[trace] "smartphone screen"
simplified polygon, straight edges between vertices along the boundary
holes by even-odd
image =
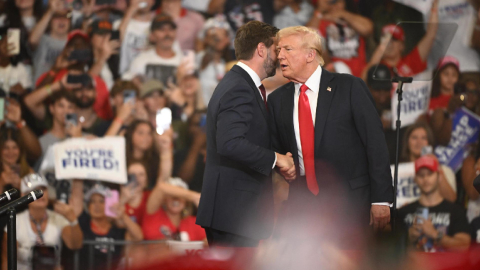
[[[7,30],[7,41],[8,45],[13,44],[13,48],[10,52],[9,50],[9,55],[18,55],[20,52],[20,29],[16,28],[11,28]]]
[[[106,216],[111,217],[116,217],[116,215],[111,209],[114,205],[118,204],[119,200],[119,194],[117,190],[107,190],[107,192],[105,198],[105,212]]]
[[[424,220],[427,220],[428,218],[429,213],[429,209],[425,207],[418,207],[416,211],[416,219],[418,224],[422,224]]]
[[[91,78],[88,74],[84,73],[85,74],[77,74],[79,75],[69,74],[67,76],[67,83],[72,84],[81,84],[85,86],[90,84],[91,82]]]
[[[76,113],[68,113],[70,114],[66,114],[65,118],[65,122],[67,125],[70,124],[76,126],[77,126],[78,122],[78,118]]]
[[[138,182],[135,174],[128,174],[128,178],[127,178],[128,180],[127,185],[130,189],[134,189],[138,186]]]
[[[172,113],[170,109],[168,108],[164,108],[162,109],[157,111],[156,116],[156,130],[159,135],[162,135],[165,131],[169,129],[172,122]]]
[[[90,61],[92,56],[92,51],[88,49],[79,49],[77,50],[73,50],[68,57],[67,61],[68,60],[71,61],[86,62]]]
[[[4,120],[5,112],[5,98],[0,98],[0,121],[3,121]]]
[[[135,103],[136,93],[134,90],[125,90],[123,93],[123,102],[126,103],[128,102]]]
[[[55,247],[51,246],[39,245],[35,245],[32,249],[32,270],[34,270],[55,269],[56,268],[59,261],[57,257],[56,251]]]
[[[56,188],[56,199],[61,202],[67,204],[68,204],[70,191],[70,187],[71,185],[69,181],[65,180],[60,180],[62,181],[57,181]]]

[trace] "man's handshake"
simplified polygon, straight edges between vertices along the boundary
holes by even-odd
[[[286,155],[278,154],[280,153],[275,153],[277,158],[276,165],[277,169],[283,176],[287,181],[291,181],[295,180],[296,176],[296,171],[292,155],[289,151]]]

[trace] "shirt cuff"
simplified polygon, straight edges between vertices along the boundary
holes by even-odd
[[[381,205],[386,206],[393,207],[393,204],[391,204],[387,202],[378,202],[376,203],[372,203],[372,205]]]
[[[275,158],[272,168],[273,170],[275,166],[277,161],[277,155],[274,151]]]

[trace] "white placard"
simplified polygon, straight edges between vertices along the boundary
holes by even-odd
[[[415,173],[415,169],[414,162],[410,162],[406,163],[399,163],[398,174],[397,197],[397,208],[399,208],[418,199],[420,195],[420,190],[418,186],[414,181]],[[391,165],[392,179],[393,181],[394,177],[394,169],[395,169],[394,165]]]
[[[91,139],[77,138],[71,139],[58,143],[54,144],[53,149],[55,160],[55,175],[56,179],[70,179],[97,180],[121,184],[127,183],[125,144],[125,137],[114,136],[116,137],[106,137],[98,139]]]

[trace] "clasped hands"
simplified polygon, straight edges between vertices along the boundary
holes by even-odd
[[[290,182],[296,179],[296,171],[295,166],[292,155],[289,151],[286,155],[278,154],[280,153],[275,153],[277,159],[275,164],[278,172],[284,177],[287,182]]]

